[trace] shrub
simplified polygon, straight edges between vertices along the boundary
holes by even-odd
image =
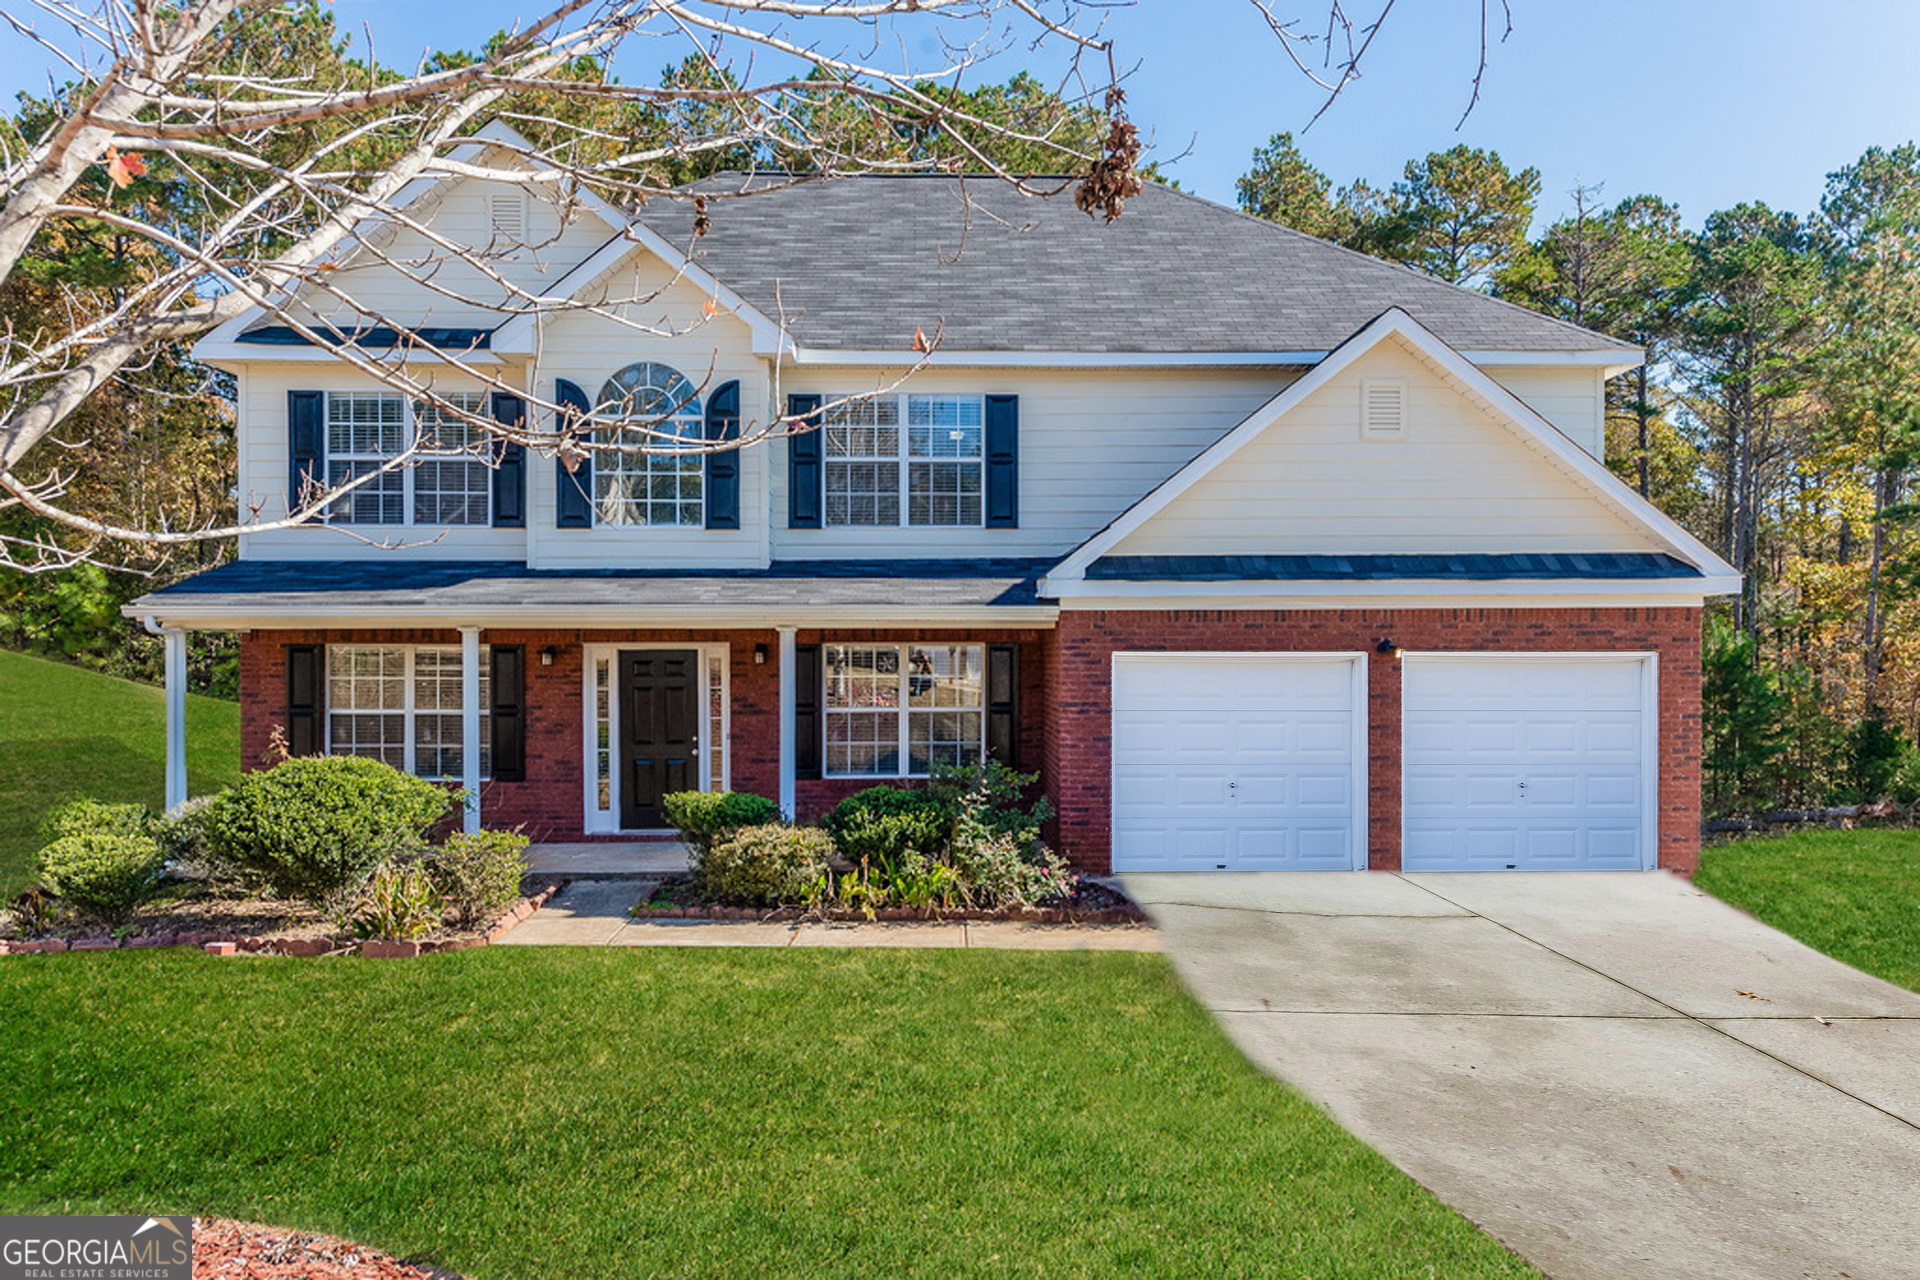
[[[50,843],[77,836],[110,835],[155,838],[161,820],[144,805],[133,803],[111,803],[82,798],[66,802],[52,811],[44,821],[45,839]]]
[[[878,785],[845,798],[826,816],[822,825],[832,837],[842,856],[856,865],[865,864],[873,871],[888,877],[912,855],[935,861],[943,860],[952,824],[953,808],[941,797],[926,791]]]
[[[993,833],[1010,835],[1027,848],[1038,848],[1041,827],[1052,815],[1052,806],[1044,795],[1028,801],[1027,796],[1039,778],[1037,773],[1021,773],[996,760],[960,767],[935,766],[930,790],[947,804],[956,816],[962,809],[970,809],[976,821]]]
[[[116,924],[125,920],[139,904],[150,896],[160,880],[165,861],[158,842],[148,836],[96,832],[63,836],[41,850],[36,861],[39,880],[48,891],[82,913]]]
[[[443,906],[423,865],[388,861],[375,870],[362,895],[355,920],[355,932],[363,938],[408,941],[428,936],[437,930],[441,922]]]
[[[344,756],[293,758],[265,771],[252,774],[208,804],[200,814],[210,855],[261,875],[276,894],[303,899],[330,910],[347,900],[383,862],[416,849],[454,803],[454,795],[439,785],[412,777],[372,759]]]
[[[530,842],[527,836],[513,831],[483,831],[474,833],[454,833],[443,845],[429,852],[423,864],[435,890],[463,926],[470,927],[505,909],[517,899],[527,866],[524,855]]]
[[[751,793],[686,791],[664,795],[662,804],[669,821],[677,828],[682,840],[696,856],[706,851],[717,838],[743,828],[780,823],[782,815],[773,801]]]
[[[834,851],[831,838],[820,830],[765,823],[735,831],[719,839],[697,857],[693,867],[694,879],[704,895],[713,901],[740,906],[770,906],[801,903],[823,875]]]

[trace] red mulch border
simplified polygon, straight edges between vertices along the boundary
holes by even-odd
[[[332,1236],[213,1217],[194,1218],[192,1273],[197,1280],[463,1280],[456,1274],[395,1258],[390,1254]]]

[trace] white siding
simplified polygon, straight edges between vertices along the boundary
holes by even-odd
[[[289,484],[288,392],[292,390],[380,391],[380,384],[342,362],[248,362],[239,379],[238,479],[241,516],[256,508],[261,521],[281,520],[286,516]],[[471,527],[353,526],[351,532],[313,526],[243,535],[239,544],[242,558],[323,560],[386,557],[449,559],[522,559],[527,542],[524,530]],[[446,391],[482,389],[479,383],[436,365],[429,369],[435,388]],[[403,550],[383,549],[362,539],[409,544]],[[494,376],[515,385],[519,374],[495,370]]]
[[[430,224],[437,239],[472,248],[485,262],[485,270],[413,228],[393,227],[373,234],[326,277],[327,290],[310,290],[304,301],[312,316],[345,329],[361,322],[355,311],[379,324],[390,321],[429,327],[475,327],[493,329],[506,320],[501,307],[520,308],[515,290],[542,295],[611,239],[616,230],[580,207],[569,209],[540,190],[527,194],[525,244],[514,250],[494,234],[487,198],[496,194],[517,195],[526,189],[509,184],[463,178],[424,198],[409,211],[416,220]]]
[[[1372,350],[1169,504],[1113,549],[1119,555],[1350,554],[1639,551],[1661,549],[1648,532],[1616,515],[1511,431],[1396,342]],[[1407,381],[1406,424],[1401,438],[1361,439],[1361,383],[1381,376]]]
[[[768,451],[773,470],[772,529],[774,557],[784,560],[1065,555],[1139,500],[1291,382],[1297,369],[1031,370],[941,368],[914,373],[901,390],[917,392],[1010,393],[1019,395],[1019,528],[787,528],[786,447],[783,441]],[[892,386],[899,376],[875,370],[833,370],[788,366],[777,389],[782,398],[791,393],[846,394]]]
[[[1590,367],[1518,366],[1488,366],[1483,370],[1593,457],[1605,461],[1604,371]]]
[[[545,325],[540,338],[535,391],[540,400],[554,400],[556,379],[571,379],[592,399],[613,373],[637,361],[656,361],[676,367],[703,393],[735,378],[741,382],[742,437],[749,439],[769,426],[767,363],[752,353],[747,325],[723,311],[709,317],[705,309],[709,297],[687,280],[678,279],[651,254],[637,253],[593,285],[590,297],[621,300],[645,294],[648,303],[622,308],[630,327],[605,314],[578,313],[557,317]],[[556,528],[557,464],[551,457],[531,456],[529,475],[529,562],[540,568],[711,567],[761,567],[767,563],[767,446],[761,443],[740,450],[741,529],[617,527]]]

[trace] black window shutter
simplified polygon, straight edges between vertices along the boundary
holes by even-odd
[[[1018,524],[1018,397],[1014,395],[986,395],[985,400],[985,525],[990,528],[1015,528]]]
[[[556,525],[561,528],[590,528],[593,524],[593,456],[590,452],[577,462],[574,470],[569,471],[564,460],[556,459],[557,486]],[[565,379],[556,380],[556,400],[563,407],[568,421],[584,418],[591,413],[591,405],[579,385]]]
[[[519,782],[524,780],[525,758],[525,647],[495,645],[490,647],[490,708],[491,776],[494,781]]]
[[[821,757],[823,730],[822,706],[821,645],[801,645],[796,647],[795,698],[795,773],[798,778],[818,778],[822,776]]]
[[[492,480],[492,523],[494,527],[525,528],[525,452],[523,444],[496,439],[493,443],[494,469]],[[491,413],[496,422],[516,428],[522,427],[526,405],[520,397],[495,391],[491,397]]]
[[[987,645],[985,694],[986,702],[985,744],[988,757],[1012,767],[1018,766],[1018,646],[1010,644]]]
[[[287,679],[287,748],[292,757],[321,755],[325,746],[322,728],[322,705],[324,647],[319,645],[289,645],[286,649]]]
[[[289,439],[290,444],[288,507],[290,513],[300,508],[302,497],[318,490],[326,482],[324,406],[326,393],[319,391],[293,390],[288,392]]]
[[[788,397],[789,418],[805,419],[807,429],[788,438],[789,476],[788,492],[789,528],[821,528],[822,524],[824,470],[822,433],[818,419],[823,396],[816,394],[793,394]]]
[[[706,502],[705,527],[712,529],[740,529],[739,492],[739,454],[737,448],[706,454]],[[731,380],[709,394],[705,423],[705,438],[710,443],[739,439],[740,421],[740,383]]]

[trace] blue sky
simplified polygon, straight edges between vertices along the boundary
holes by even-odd
[[[1920,5],[1910,0],[1832,0],[1821,6],[1770,0],[1513,0],[1515,32],[1492,52],[1479,107],[1456,133],[1477,55],[1479,0],[1401,0],[1370,54],[1365,77],[1298,141],[1310,159],[1341,184],[1355,177],[1390,183],[1407,158],[1463,142],[1498,150],[1510,163],[1543,171],[1543,213],[1558,213],[1575,183],[1602,184],[1608,200],[1647,190],[1677,201],[1690,225],[1716,209],[1751,198],[1805,212],[1817,201],[1826,175],[1872,145],[1920,138],[1920,81],[1913,58],[1920,45]],[[1305,126],[1322,96],[1291,67],[1248,0],[1145,0],[1108,11],[1107,23],[1126,65],[1138,65],[1129,82],[1133,116],[1153,134],[1157,156],[1178,158],[1167,169],[1189,190],[1227,203],[1253,149],[1278,130]],[[420,0],[334,0],[342,30],[370,28],[383,59],[404,64],[437,41],[472,47],[490,32],[542,7],[533,0],[462,0],[457,6]],[[0,45],[0,79],[10,87],[44,83],[44,61],[15,37]],[[624,80],[650,80],[679,48],[641,45],[618,68]],[[1017,47],[984,68],[980,78],[1003,79],[1025,64],[1044,72],[1050,60]],[[1324,0],[1269,0],[1277,13],[1325,14]],[[1376,13],[1381,0],[1347,0],[1354,12]],[[938,56],[922,25],[922,59]]]

